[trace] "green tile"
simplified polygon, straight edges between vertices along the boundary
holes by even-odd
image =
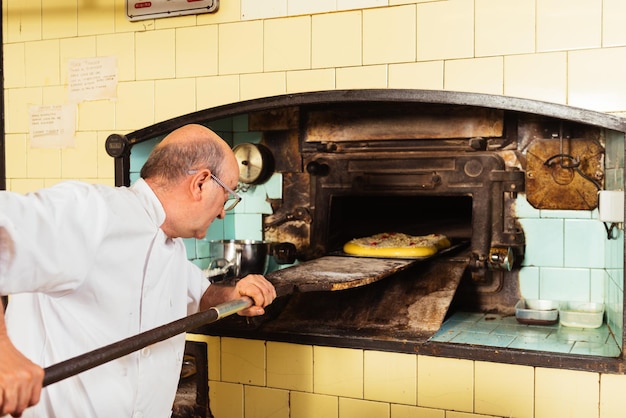
[[[518,218],[540,218],[540,210],[535,208],[528,202],[524,193],[519,193],[516,199],[515,204],[515,212]]]
[[[524,259],[522,263],[523,266],[558,267],[563,267],[563,242],[564,238],[563,227],[563,220],[559,219],[520,219],[526,238],[526,251]]]
[[[614,343],[610,344],[604,343],[595,343],[583,341],[580,341],[575,343],[570,352],[573,354],[590,355],[608,357],[619,357],[621,351],[619,347]]]
[[[466,331],[460,333],[450,340],[449,342],[465,344],[474,344],[487,346],[506,347],[515,339],[515,336],[491,334],[477,333],[470,331]]]
[[[567,301],[590,301],[590,273],[588,269],[562,268],[541,268],[540,273],[540,299]]]
[[[485,315],[478,313],[459,312],[452,315],[430,339],[429,341],[465,344],[470,344],[517,349],[557,353],[571,353],[610,357],[619,355],[620,349],[606,324],[597,329],[588,329],[563,327],[557,324],[545,326],[520,324],[511,316]],[[497,325],[490,332],[486,332],[493,324]]]
[[[196,250],[196,240],[192,238],[185,238],[183,240],[186,250],[188,260],[189,259],[194,259],[197,257]]]
[[[248,120],[249,122],[248,114],[244,114],[242,115],[238,115],[233,117],[233,130],[236,132],[243,132],[248,131],[249,127]]]
[[[144,164],[153,148],[161,141],[163,137],[161,136],[156,138],[139,143],[136,144],[131,147],[130,160],[130,170],[134,172],[139,172],[141,168]]]
[[[522,336],[517,338],[509,344],[508,348],[542,351],[557,353],[569,353],[573,345],[573,343],[555,340],[551,340],[547,338],[535,337],[526,337]]]
[[[207,123],[207,127],[216,132],[220,131],[231,132],[233,131],[234,122],[232,117],[228,117],[222,119],[214,120]]]
[[[257,143],[261,142],[263,136],[262,132],[258,132],[235,132],[233,139],[233,145],[235,146],[242,143]]]
[[[603,268],[605,263],[605,257],[604,250],[606,241],[606,232],[602,223],[595,220],[579,220],[564,219],[564,267],[599,268]]]

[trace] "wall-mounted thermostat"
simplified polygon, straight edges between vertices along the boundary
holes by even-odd
[[[133,0],[126,0],[126,6],[127,16],[130,21],[134,21],[170,17],[185,15],[209,13],[217,11],[219,4],[219,0],[151,0],[147,1]]]

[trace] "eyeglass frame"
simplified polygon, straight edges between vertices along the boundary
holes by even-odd
[[[212,173],[210,173],[210,177],[220,186],[230,194],[228,195],[233,195],[235,199],[234,202],[229,205],[224,207],[224,211],[229,211],[235,208],[238,204],[243,198],[242,196],[232,189],[225,184],[225,183]],[[200,170],[188,170],[187,174],[191,175],[195,174]],[[231,199],[229,198],[227,201]]]

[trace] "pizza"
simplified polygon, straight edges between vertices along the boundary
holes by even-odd
[[[394,257],[403,258],[424,257],[433,255],[443,249],[450,247],[451,243],[447,237],[441,234],[431,234],[423,236],[414,236],[396,232],[390,232],[386,233],[381,233],[366,237],[352,239],[344,245],[343,251],[348,254],[361,256],[380,257]]]

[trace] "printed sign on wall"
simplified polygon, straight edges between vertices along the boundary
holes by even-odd
[[[131,0],[126,0],[126,6],[127,16],[130,21],[134,21],[158,18],[172,17],[183,15],[209,13],[217,11],[219,4],[219,0],[153,0],[149,1]]]

